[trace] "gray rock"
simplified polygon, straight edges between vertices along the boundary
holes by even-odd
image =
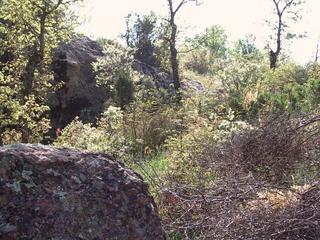
[[[97,87],[91,63],[97,60],[98,57],[103,55],[103,49],[98,43],[86,37],[79,37],[68,43],[60,45],[55,51],[53,56],[52,67],[55,74],[54,85],[62,84],[62,87],[61,87],[50,95],[48,103],[51,109],[52,116],[51,118],[53,128],[62,128],[72,121],[76,116],[80,116],[83,120],[92,121],[102,110],[104,102],[109,98],[108,94],[105,89]]]
[[[51,109],[51,120],[53,129],[62,128],[69,124],[77,115],[82,120],[86,122],[94,122],[96,118],[103,110],[105,101],[110,98],[110,94],[103,88],[96,86],[96,81],[92,66],[92,63],[98,59],[98,57],[103,56],[103,47],[97,42],[92,40],[87,37],[77,37],[69,43],[62,44],[56,49],[53,56],[52,67],[55,74],[54,85],[62,84],[63,85],[50,95],[48,103]],[[133,66],[135,70],[144,75],[152,77],[155,81],[154,86],[159,89],[167,89],[169,94],[174,94],[173,81],[170,74],[156,67],[149,65],[135,59]],[[204,88],[199,82],[190,79],[186,79],[182,84],[182,90],[186,91],[193,90],[202,92]]]
[[[155,85],[157,88],[161,88],[168,89],[171,87],[169,86],[173,84],[173,81],[169,73],[162,71],[159,68],[149,65],[138,60],[135,60],[133,64],[133,69],[142,74],[148,76],[153,77],[155,80]]]

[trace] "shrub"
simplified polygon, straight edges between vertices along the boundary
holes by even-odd
[[[184,66],[185,68],[193,71],[199,74],[205,74],[209,73],[212,64],[210,60],[210,56],[208,51],[204,50],[195,50],[189,54],[184,60]]]
[[[228,115],[220,117],[216,115],[212,115],[209,119],[197,114],[195,111],[191,117],[191,113],[184,119],[185,123],[184,124],[190,127],[185,130],[184,134],[174,136],[168,139],[166,146],[168,153],[168,160],[169,168],[167,173],[168,183],[174,185],[187,184],[192,186],[213,184],[217,176],[221,174],[220,169],[216,167],[216,160],[213,154],[216,148],[226,139],[242,129],[251,128],[245,123],[240,121],[236,121],[231,110]]]
[[[253,103],[256,102],[258,96],[260,92],[264,90],[263,88],[264,86],[260,84],[264,79],[266,71],[268,71],[268,66],[263,61],[259,60],[251,60],[246,58],[241,57],[231,58],[226,64],[225,68],[217,74],[227,92],[227,106],[235,111],[236,116],[246,120],[250,117],[254,117],[251,113],[255,111],[252,109]]]
[[[125,155],[129,153],[130,143],[123,135],[122,129],[123,125],[123,117],[122,113],[120,109],[112,106],[110,106],[102,115],[98,121],[97,126],[93,126],[93,125],[89,123],[85,124],[78,120],[78,118],[74,119],[69,125],[64,128],[61,134],[57,139],[54,144],[58,146],[71,147],[88,150],[96,152],[105,152],[110,153],[120,158],[125,157]]]
[[[162,214],[166,229],[170,236],[178,236],[182,239],[221,239],[225,240],[244,239],[307,239],[316,240],[320,235],[320,229],[317,223],[320,219],[319,204],[316,199],[320,196],[320,189],[316,174],[311,178],[301,182],[291,179],[290,174],[294,174],[295,170],[301,169],[301,163],[309,167],[320,166],[317,135],[319,131],[319,116],[307,119],[285,116],[281,116],[270,121],[262,127],[249,128],[243,127],[231,134],[224,134],[224,129],[232,133],[232,124],[228,121],[223,120],[218,124],[226,127],[218,127],[215,133],[217,137],[222,130],[222,137],[220,141],[213,140],[212,136],[209,141],[210,132],[205,130],[199,135],[195,130],[187,134],[196,137],[203,135],[203,138],[195,138],[192,144],[183,137],[185,147],[175,139],[172,147],[175,152],[180,151],[176,156],[169,150],[168,158],[179,172],[173,172],[178,177],[172,178],[172,173],[168,173],[167,184],[159,190],[158,205]],[[207,173],[213,174],[213,178],[208,177]],[[187,168],[181,172],[181,165]]]
[[[64,128],[60,137],[56,140],[55,144],[61,146],[72,147],[94,151],[108,152],[125,160],[132,161],[157,153],[158,149],[169,136],[175,133],[176,127],[174,117],[174,110],[169,107],[150,101],[135,101],[128,105],[125,111],[119,108],[111,106],[104,112],[98,120],[96,126],[90,123],[84,124],[77,118],[65,128]]]
[[[107,42],[104,48],[104,56],[99,58],[97,62],[93,63],[93,65],[96,75],[97,85],[104,87],[106,91],[110,92],[116,105],[122,108],[127,104],[133,100],[134,88],[134,82],[139,80],[140,78],[139,74],[132,69],[133,61],[133,55],[131,50],[120,46],[114,43]]]
[[[217,65],[219,65],[221,60],[225,59],[227,55],[228,50],[226,45],[227,43],[227,36],[224,29],[219,26],[213,26],[206,29],[204,33],[198,34],[193,38],[190,38],[186,40],[185,44],[188,50],[186,51],[188,52],[185,58],[185,67],[189,70],[195,71],[196,73],[203,74],[213,73]]]
[[[175,110],[168,106],[160,104],[157,100],[148,99],[150,100],[143,101],[137,100],[127,106],[124,121],[125,122],[124,127],[125,135],[135,143],[137,148],[135,152],[141,155],[145,155],[149,151],[153,152],[160,148],[166,139],[175,132],[176,126],[174,118],[175,114]]]
[[[253,104],[258,111],[263,112],[262,108],[263,110],[267,105],[270,112],[293,112],[308,113],[314,109],[320,104],[318,96],[320,89],[320,83],[319,79],[310,78],[305,82],[301,84],[293,82],[287,83],[282,86],[276,90],[266,87],[266,90],[260,93],[257,98],[257,101]]]
[[[50,122],[48,118],[46,118],[49,110],[48,106],[40,104],[38,102],[34,95],[29,96],[24,103],[15,100],[9,95],[7,89],[0,87],[0,92],[5,94],[1,94],[0,101],[1,106],[0,109],[0,143],[5,144],[12,144],[17,143],[22,141],[32,143],[38,142],[42,140],[44,136],[48,131],[50,127]],[[27,136],[27,138],[23,139],[23,135]]]
[[[237,57],[228,62],[224,70],[220,72],[219,76],[227,93],[227,106],[235,111],[236,116],[249,121],[268,115],[285,111],[292,112],[308,113],[317,107],[319,103],[318,92],[319,94],[319,79],[315,72],[316,66],[311,66],[303,67],[290,63],[284,64],[274,70],[270,70],[262,59],[250,59]]]
[[[114,88],[115,92],[114,99],[118,106],[121,106],[119,107],[124,108],[124,106],[130,103],[133,99],[134,89],[134,85],[129,72],[121,71],[120,71],[116,77]]]
[[[314,137],[314,131],[318,132],[318,125],[312,126],[304,126],[303,119],[296,118],[289,115],[281,115],[267,122],[264,126],[242,132],[236,136],[224,147],[224,151],[228,151],[228,149],[232,149],[232,154],[224,157],[226,161],[230,159],[241,169],[245,172],[252,174],[256,178],[276,184],[290,184],[292,175],[294,171],[304,165],[312,166],[317,163],[316,159],[310,155],[310,150],[316,148],[316,140]]]

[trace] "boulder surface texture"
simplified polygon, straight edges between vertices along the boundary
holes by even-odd
[[[51,116],[52,126],[55,128],[63,128],[73,120],[77,116],[79,116],[81,120],[90,121],[94,120],[103,109],[103,104],[110,97],[106,91],[106,90],[97,86],[93,70],[92,63],[96,61],[99,57],[103,56],[103,47],[96,42],[86,37],[80,37],[74,39],[68,43],[62,44],[55,50],[52,61],[52,69],[54,72],[54,84],[61,87],[50,95],[48,103],[51,109]]]
[[[19,144],[0,148],[0,239],[17,240],[78,240],[87,239],[98,240],[111,239],[116,240],[135,239],[139,240],[145,239],[160,240],[166,238],[153,199],[148,192],[148,188],[140,176],[106,154],[92,153],[75,150],[38,145],[29,145]]]

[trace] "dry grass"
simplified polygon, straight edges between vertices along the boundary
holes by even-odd
[[[219,178],[211,186],[170,184],[171,188],[160,191],[159,207],[162,213],[167,231],[175,239],[179,239],[260,240],[266,239],[285,240],[320,240],[320,184],[317,177],[305,180],[303,185],[293,186],[292,177],[296,169],[302,166],[319,166],[319,146],[318,141],[319,129],[317,117],[307,120],[285,116],[281,116],[274,119],[263,126],[240,134],[214,149],[208,150],[206,161],[211,161],[207,166],[215,172],[220,172]]]

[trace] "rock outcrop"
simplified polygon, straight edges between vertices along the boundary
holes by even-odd
[[[80,116],[81,119],[90,121],[96,117],[102,110],[104,102],[109,98],[108,93],[103,89],[96,86],[95,78],[91,64],[96,61],[98,57],[103,55],[103,48],[96,42],[86,37],[79,37],[68,43],[60,45],[55,51],[52,62],[52,68],[55,74],[54,85],[62,84],[62,86],[49,97],[49,105],[51,109],[52,116],[51,118],[53,128],[62,128],[72,121],[76,116]]]
[[[114,160],[111,156],[104,154],[92,153],[62,148],[56,148],[39,145],[24,145],[20,144],[0,148],[0,239],[23,239],[42,240],[46,239],[63,240],[103,240],[107,239],[122,240],[130,239],[137,240],[158,240],[165,239],[165,237],[153,198],[149,195],[147,186],[143,181],[140,176],[127,168],[121,163]]]
[[[173,86],[173,80],[171,76],[168,72],[165,72],[158,68],[147,64],[137,60],[135,60],[133,65],[133,69],[134,69],[140,73],[145,75],[147,76],[151,76],[155,81],[155,86],[159,89],[161,88],[174,91]],[[205,87],[199,81],[191,79],[187,77],[185,77],[181,83],[181,89],[186,92],[191,91],[201,92],[205,91]]]
[[[155,81],[155,86],[159,89],[161,88],[168,89],[173,87],[173,81],[169,73],[162,71],[159,68],[149,65],[138,60],[134,60],[132,68],[141,74],[152,77]],[[171,84],[172,86],[172,87],[170,86]]]
[[[54,85],[63,85],[50,95],[48,103],[51,109],[51,121],[53,129],[63,128],[73,120],[77,115],[82,120],[86,122],[94,122],[96,118],[102,111],[104,107],[104,103],[110,98],[110,94],[104,89],[97,86],[94,73],[91,64],[104,54],[102,46],[97,42],[92,40],[87,37],[77,37],[69,43],[60,45],[55,51],[52,63],[52,68],[55,74]],[[151,77],[155,80],[154,84],[157,89],[161,88],[169,90],[169,92],[174,93],[173,85],[173,81],[169,73],[165,72],[158,68],[149,65],[140,61],[135,60],[132,67],[140,73]],[[190,90],[203,91],[203,87],[201,83],[187,78],[182,84],[182,90],[186,91]]]

